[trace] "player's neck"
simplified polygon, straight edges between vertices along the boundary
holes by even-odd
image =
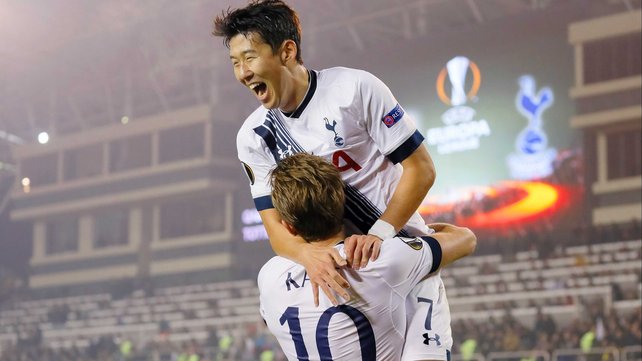
[[[341,242],[345,239],[344,231],[340,231],[340,232],[324,240],[314,242],[316,245],[326,247],[331,247]]]
[[[298,64],[290,69],[291,77],[291,86],[293,99],[287,103],[285,107],[281,107],[280,110],[285,113],[289,113],[294,112],[303,101],[308,90],[310,80],[308,71],[302,64]]]

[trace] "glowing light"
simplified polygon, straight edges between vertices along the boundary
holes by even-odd
[[[128,116],[123,116],[121,119],[121,123],[124,125],[128,124],[130,120]]]
[[[29,193],[31,188],[30,187],[31,182],[30,179],[31,178],[25,177],[21,179],[21,183],[22,187],[24,193]]]
[[[40,144],[44,144],[48,143],[50,138],[48,133],[46,132],[40,132],[37,137],[38,141]]]
[[[526,219],[533,216],[537,216],[547,210],[551,209],[556,203],[559,197],[559,193],[557,189],[551,185],[539,182],[505,182],[507,186],[524,191],[527,194],[521,199],[504,207],[497,209],[488,213],[478,214],[472,217],[469,221],[473,224],[492,224],[509,223]]]
[[[454,213],[456,224],[473,228],[487,228],[534,221],[550,214],[555,213],[568,206],[571,199],[578,197],[572,190],[562,186],[542,182],[507,181],[495,187],[480,188],[471,193],[460,191],[460,197],[443,203],[435,202],[436,197],[429,197],[425,203],[419,209],[422,216],[429,218],[433,215],[443,213]],[[494,199],[498,200],[505,194],[515,194],[513,200],[508,204],[488,210],[476,209],[475,203],[484,199],[489,200],[492,205]],[[461,210],[469,209],[473,214],[467,214]]]

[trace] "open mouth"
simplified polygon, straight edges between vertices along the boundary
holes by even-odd
[[[261,82],[257,82],[250,85],[250,88],[256,93],[259,98],[263,98],[267,90],[267,87],[265,83]]]

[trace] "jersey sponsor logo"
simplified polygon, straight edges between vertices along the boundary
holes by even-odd
[[[402,241],[410,247],[415,250],[421,250],[423,247],[423,241],[417,238],[413,238],[411,239],[402,239]]]
[[[244,162],[241,162],[243,169],[250,183],[250,185],[254,185],[255,179],[254,173],[253,172],[250,166]]]
[[[338,147],[342,147],[346,144],[343,138],[339,136],[335,128],[337,124],[336,120],[333,120],[332,125],[330,123],[328,119],[324,117],[326,128],[334,133],[334,144]]]
[[[382,120],[384,124],[385,124],[387,128],[391,128],[394,125],[402,118],[405,113],[404,111],[398,103],[389,113],[384,116]]]

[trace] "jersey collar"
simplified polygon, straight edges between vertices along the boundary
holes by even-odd
[[[299,118],[299,117],[305,109],[308,104],[313,96],[316,90],[317,84],[317,75],[316,71],[308,69],[308,73],[309,81],[308,88],[305,96],[303,100],[296,109],[292,112],[282,112],[283,115],[289,118]]]

